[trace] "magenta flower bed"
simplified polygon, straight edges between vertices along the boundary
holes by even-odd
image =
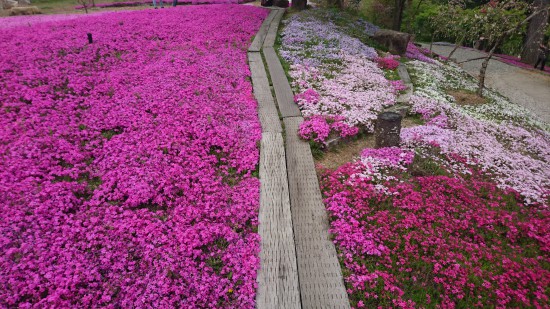
[[[261,134],[246,61],[246,49],[267,13],[265,9],[233,5],[212,5],[153,11],[110,13],[67,21],[43,23],[38,27],[16,27],[0,34],[0,149],[0,307],[81,308],[97,307],[158,308],[223,307],[254,308],[259,246],[259,237],[256,232],[260,182],[254,176],[259,157],[257,145]],[[94,44],[87,44],[86,32],[93,33]]]
[[[390,55],[383,58],[381,57],[376,58],[377,65],[382,69],[392,70],[397,69],[398,65],[399,67],[399,62],[397,59],[401,57],[397,56]]]
[[[146,5],[152,5],[152,0],[144,0],[140,1],[132,1],[118,2],[96,3],[95,7],[101,8],[118,7],[124,7]],[[255,0],[178,0],[178,4],[239,4],[243,3],[252,2]],[[81,5],[75,7],[75,9],[82,9],[85,8]],[[166,5],[171,5],[173,1],[165,1]]]
[[[520,195],[511,190],[504,191],[473,168],[471,174],[455,175],[444,168],[445,157],[439,157],[439,162],[409,150],[397,148],[378,149],[366,149],[358,162],[347,164],[334,171],[326,170],[321,175],[321,188],[326,198],[325,203],[331,217],[331,228],[343,268],[344,278],[353,308],[472,308],[476,307],[519,308],[548,308],[550,304],[550,212],[547,206],[529,207],[521,203]],[[454,161],[466,161],[450,154]]]
[[[76,19],[84,17],[94,16],[101,15],[107,12],[94,12],[87,14],[66,14],[44,15],[20,16],[6,17],[0,18],[0,29],[7,29],[21,26],[25,26],[29,27],[37,24],[45,22],[60,21]]]
[[[508,55],[500,54],[496,54],[495,56],[497,60],[499,60],[508,64],[527,69],[533,69],[535,68],[531,65],[521,62],[520,58]],[[543,72],[548,73],[550,74],[550,67],[546,66]],[[537,68],[540,72],[540,64]]]

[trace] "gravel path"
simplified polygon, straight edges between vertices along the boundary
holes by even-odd
[[[522,69],[496,60],[491,60],[488,66],[486,78],[486,85],[496,90],[508,98],[513,102],[529,109],[547,123],[550,123],[550,76],[531,70]],[[485,54],[474,50],[466,49],[458,49],[453,56],[459,62],[469,59],[481,57]],[[481,67],[482,60],[477,60],[460,64],[470,74],[477,76]],[[446,56],[451,52],[453,46],[433,45],[433,51],[441,55]]]

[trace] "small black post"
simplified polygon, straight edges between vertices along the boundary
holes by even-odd
[[[385,112],[378,115],[375,127],[375,140],[376,148],[389,147],[398,147],[400,143],[400,137],[401,123],[402,117],[399,113],[391,112]]]
[[[87,34],[88,41],[91,45],[93,42],[92,34],[91,33],[87,33]]]

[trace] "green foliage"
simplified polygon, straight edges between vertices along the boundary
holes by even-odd
[[[413,6],[406,9],[404,13],[404,24],[409,25],[407,31],[415,34],[417,40],[422,41],[429,41],[434,30],[431,20],[441,11],[442,6],[431,2],[423,2],[419,7],[417,3],[415,3],[419,0],[413,2]],[[415,10],[418,6],[418,11]]]
[[[396,80],[400,80],[401,78],[398,73],[397,70],[398,69],[391,70],[385,69],[384,72],[385,77],[389,80],[393,80],[392,81]]]
[[[358,10],[360,15],[364,17],[372,23],[381,27],[390,29],[392,27],[394,12],[395,0],[362,0],[358,6]]]
[[[521,54],[522,47],[523,43],[523,36],[519,34],[515,34],[509,38],[501,45],[500,49],[502,54],[512,55],[516,56]]]
[[[527,4],[523,2],[512,0],[506,0],[508,1],[495,2],[497,4],[481,6],[473,10],[475,14],[470,18],[472,21],[473,32],[488,39],[489,45],[493,45],[504,35],[506,31],[513,29],[521,21],[526,18],[527,8]],[[510,35],[520,35],[526,31],[526,25],[518,30],[519,31]]]
[[[320,144],[310,140],[309,142],[312,154],[315,159],[321,159],[324,155],[323,146]]]

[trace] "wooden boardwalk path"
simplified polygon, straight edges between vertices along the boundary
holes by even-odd
[[[258,111],[263,131],[261,145],[260,168],[261,191],[260,198],[259,233],[262,239],[260,257],[261,263],[258,277],[257,308],[346,308],[350,307],[334,245],[330,240],[328,230],[328,219],[319,188],[312,155],[308,143],[299,139],[297,133],[299,125],[303,120],[297,105],[293,101],[293,94],[282,66],[273,47],[280,21],[284,13],[283,9],[273,9],[262,25],[249,50],[248,56],[252,79],[254,94],[259,103]],[[262,50],[273,86],[272,92],[262,55]]]

